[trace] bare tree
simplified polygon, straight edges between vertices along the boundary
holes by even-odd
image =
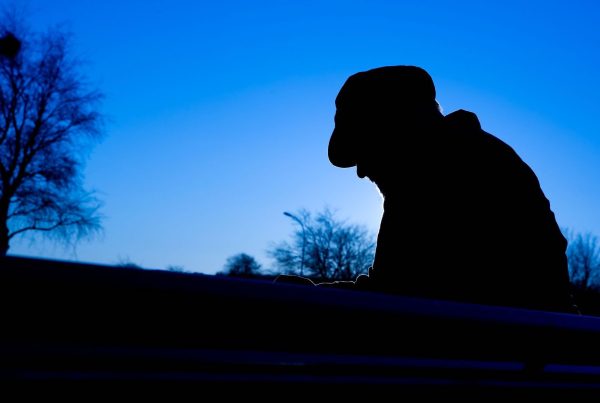
[[[181,273],[186,273],[187,271],[185,268],[185,267],[178,265],[168,265],[166,268],[167,271]]]
[[[319,281],[354,280],[358,275],[366,272],[373,261],[375,246],[375,237],[362,226],[348,224],[344,221],[336,219],[334,213],[327,209],[313,216],[307,210],[301,210],[295,214],[283,213],[299,224],[299,228],[294,231],[292,243],[282,242],[271,248],[268,253],[274,259],[281,273],[305,275]]]
[[[71,56],[68,36],[58,28],[41,34],[29,32],[23,21],[5,14],[4,26],[0,26],[0,151],[0,256],[6,255],[13,237],[24,234],[42,234],[56,240],[70,242],[91,234],[100,229],[100,218],[97,212],[100,204],[93,194],[83,189],[81,172],[86,148],[101,135],[101,116],[97,109],[102,94],[89,89],[85,79],[80,73],[81,62]]]
[[[571,283],[582,290],[593,288],[597,285],[598,276],[600,275],[600,245],[598,237],[589,232],[583,233],[573,234],[567,231],[567,237],[570,241],[567,249],[567,253]]]
[[[261,265],[256,262],[255,258],[245,253],[242,253],[235,255],[228,258],[224,267],[223,271],[216,274],[223,275],[241,277],[255,277],[261,275]]]

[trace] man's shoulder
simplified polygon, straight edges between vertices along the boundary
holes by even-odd
[[[520,159],[514,149],[505,142],[496,136],[482,129],[479,119],[475,113],[460,109],[449,114],[444,117],[447,129],[453,134],[472,139],[476,139],[479,145],[486,148],[495,153],[499,153]]]
[[[460,109],[445,116],[444,118],[446,125],[449,129],[464,132],[472,132],[481,131],[481,125],[479,120],[476,114],[472,112]]]

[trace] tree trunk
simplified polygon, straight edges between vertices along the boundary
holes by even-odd
[[[9,235],[6,220],[3,220],[0,224],[0,257],[6,256],[7,253],[9,248]]]
[[[10,237],[9,239],[8,216],[8,203],[4,203],[4,198],[0,202],[0,257],[6,256],[9,248],[9,243]]]

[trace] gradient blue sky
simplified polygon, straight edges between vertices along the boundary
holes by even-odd
[[[13,243],[12,254],[113,264],[128,261],[150,268],[182,266],[187,270],[211,273],[222,269],[227,257],[244,251],[268,268],[272,263],[264,251],[274,242],[287,239],[295,225],[283,212],[305,208],[314,211],[330,206],[340,217],[377,231],[382,208],[379,194],[370,182],[356,178],[354,170],[334,168],[327,160],[327,143],[333,126],[334,98],[346,78],[355,72],[384,65],[413,64],[427,69],[436,83],[439,101],[446,113],[461,108],[477,112],[484,128],[510,144],[536,172],[561,226],[600,234],[600,126],[597,96],[600,91],[600,3],[594,0],[552,1],[290,1],[26,0],[32,25],[41,29],[61,23],[74,34],[74,50],[88,61],[84,71],[106,96],[102,110],[109,118],[105,139],[93,149],[85,169],[86,186],[97,190],[104,201],[104,235],[78,245],[76,250],[23,239]]]

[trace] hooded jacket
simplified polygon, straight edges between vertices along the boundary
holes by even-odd
[[[515,306],[545,310],[573,312],[570,296],[566,251],[567,243],[558,226],[555,217],[534,173],[512,148],[493,135],[482,130],[478,118],[471,112],[460,110],[443,117],[443,123],[435,133],[428,133],[427,148],[400,162],[399,167],[393,174],[391,189],[384,196],[384,211],[378,236],[374,263],[367,276],[361,276],[356,283],[358,288],[410,295],[496,305]]]

